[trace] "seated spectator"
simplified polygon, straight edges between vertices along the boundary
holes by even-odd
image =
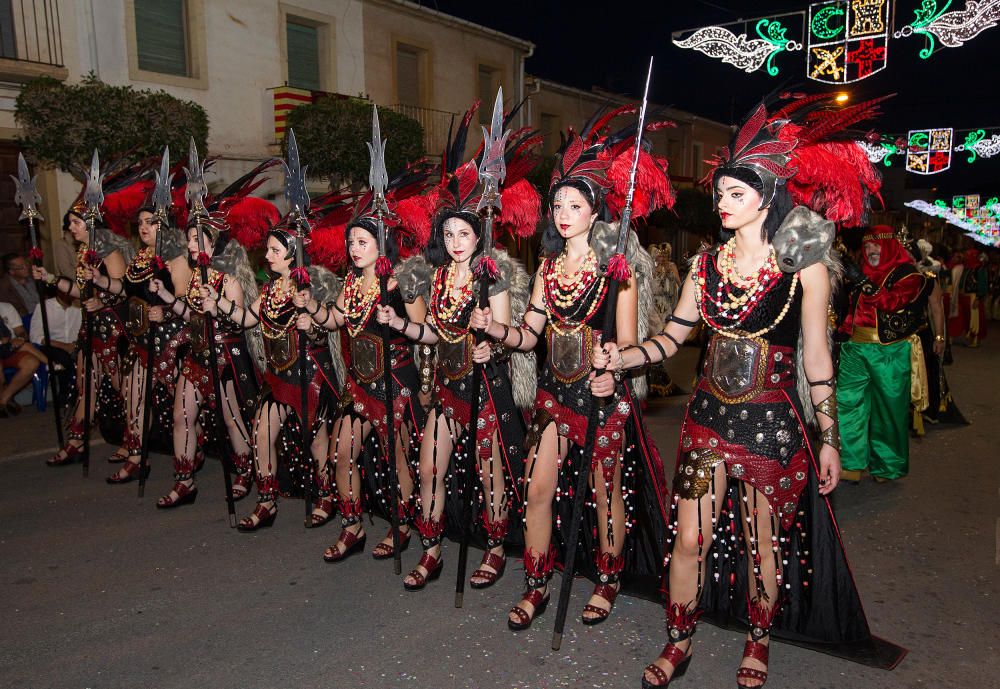
[[[45,301],[50,334],[50,343],[47,347],[44,341],[44,331],[40,305],[35,308],[30,324],[30,341],[37,346],[52,364],[50,374],[56,376],[58,383],[58,404],[65,404],[71,383],[74,379],[76,359],[75,355],[76,343],[82,321],[82,315],[79,306],[74,305],[72,298],[62,292],[58,292],[57,296],[50,298]]]
[[[26,334],[20,317],[12,304],[0,302],[0,365],[4,369],[12,368],[16,369],[10,381],[0,388],[0,419],[19,414],[22,408],[13,398],[18,392],[29,384],[41,363],[47,363],[46,356],[26,340]],[[0,376],[1,381],[6,376]]]
[[[10,303],[22,317],[33,312],[39,301],[39,297],[36,287],[35,281],[31,279],[30,269],[26,258],[16,253],[9,253],[0,257],[4,274],[0,281],[0,302]]]

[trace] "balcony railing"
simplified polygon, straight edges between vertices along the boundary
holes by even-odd
[[[458,115],[451,112],[403,104],[394,104],[389,108],[398,113],[407,116],[418,121],[422,127],[425,153],[429,155],[440,155],[447,144],[449,131],[453,122]]]
[[[60,67],[64,65],[59,6],[58,0],[0,0],[0,58],[38,65]]]

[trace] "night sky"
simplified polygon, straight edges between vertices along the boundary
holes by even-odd
[[[925,61],[917,56],[925,41],[919,37],[889,40],[887,69],[867,79],[841,88],[805,79],[804,51],[780,54],[775,60],[781,74],[774,78],[762,71],[750,74],[696,52],[671,45],[671,32],[807,8],[808,0],[781,2],[737,2],[733,0],[658,1],[605,3],[600,13],[586,9],[591,3],[511,0],[501,3],[460,0],[421,0],[421,4],[534,42],[537,50],[526,66],[529,73],[585,89],[597,86],[636,96],[640,95],[650,54],[655,58],[652,92],[654,100],[726,123],[741,119],[762,96],[781,86],[817,92],[825,89],[849,91],[853,102],[894,92],[898,95],[883,106],[884,116],[872,126],[879,132],[905,135],[908,129],[951,126],[957,130],[979,128],[997,127],[1000,134],[1000,91],[995,86],[996,47],[1000,37],[1000,27],[989,29],[959,48],[940,50]],[[938,197],[965,192],[1000,196],[1000,157],[966,164],[966,154],[954,153],[951,170],[931,176],[906,175],[907,187],[916,190],[938,187]],[[896,0],[896,29],[910,21],[921,0]],[[964,9],[964,0],[955,0],[949,10]],[[956,144],[964,140],[964,133],[955,132]],[[896,168],[904,164],[898,155]]]

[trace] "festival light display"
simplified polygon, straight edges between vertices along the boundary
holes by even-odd
[[[833,0],[809,5],[807,74],[810,79],[826,83],[841,84],[852,83],[866,78],[886,68],[891,7],[889,0]]]
[[[920,58],[927,59],[937,50],[937,39],[943,47],[955,48],[976,37],[983,31],[995,27],[1000,19],[1000,0],[968,0],[964,10],[947,11],[952,4],[951,0],[940,3],[936,0],[922,0],[920,8],[914,10],[915,19],[893,34],[895,38],[906,38],[913,35],[923,36],[928,43],[919,52]]]
[[[968,0],[962,10],[952,9],[953,0],[919,0],[920,6],[913,10],[914,19],[899,30],[893,31],[894,9],[893,0],[825,0],[810,4],[805,10],[674,32],[672,36],[673,44],[681,48],[692,49],[749,73],[764,69],[772,76],[780,74],[774,58],[783,53],[802,51],[805,43],[805,76],[816,81],[833,84],[848,84],[868,78],[886,68],[890,38],[902,39],[918,36],[925,38],[925,45],[920,51],[920,57],[927,59],[939,49],[959,47],[1000,23],[1000,0]]]
[[[939,199],[932,203],[924,200],[907,201],[904,206],[933,217],[940,218],[963,231],[966,235],[985,245],[1000,246],[1000,198],[992,197],[982,204],[980,194],[953,196],[950,203]]]
[[[906,161],[906,170],[916,174],[928,175],[942,172],[950,168],[952,150],[953,128],[931,128],[910,131],[907,138]]]
[[[968,133],[963,143],[955,147],[955,152],[968,152],[969,156],[966,161],[973,164],[979,157],[986,158],[991,158],[1000,153],[1000,135],[994,134],[987,140],[985,130],[979,129]]]

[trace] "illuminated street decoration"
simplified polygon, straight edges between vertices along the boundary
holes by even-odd
[[[968,133],[963,143],[955,147],[955,152],[968,152],[969,156],[966,162],[973,163],[978,157],[987,158],[992,158],[1000,153],[1000,135],[995,134],[987,139],[985,131],[982,128]]]
[[[985,245],[1000,246],[1000,199],[992,197],[982,204],[980,194],[953,196],[950,202],[939,199],[932,203],[924,200],[915,200],[903,204],[907,207],[933,217],[940,218],[963,231],[966,235]]]
[[[905,38],[915,34],[923,36],[927,43],[919,52],[920,58],[927,59],[937,50],[937,41],[944,47],[952,48],[960,47],[986,30],[995,27],[1000,19],[1000,0],[967,0],[964,10],[947,11],[952,4],[951,0],[922,0],[920,9],[914,10],[914,20],[892,35],[896,38]]]
[[[864,150],[869,160],[874,164],[882,163],[886,167],[891,167],[892,163],[891,161],[892,157],[899,152],[899,146],[893,141],[884,138],[874,143],[864,140],[858,141],[859,146]]]
[[[950,168],[952,151],[953,129],[949,128],[933,128],[918,130],[910,130],[907,138],[906,159],[906,170],[918,174],[927,175],[940,173]]]
[[[787,30],[780,21],[763,18],[756,21],[755,30],[759,38],[750,39],[746,33],[735,34],[724,26],[712,26],[699,29],[686,39],[672,41],[678,47],[696,50],[710,57],[719,59],[748,73],[756,71],[764,65],[771,76],[776,76],[780,70],[772,62],[779,53],[786,51],[791,52],[802,49],[802,43],[786,38]]]
[[[853,83],[871,76],[886,67],[891,13],[891,0],[832,0],[810,5],[808,26],[807,75],[810,79],[826,83],[839,84]]]

